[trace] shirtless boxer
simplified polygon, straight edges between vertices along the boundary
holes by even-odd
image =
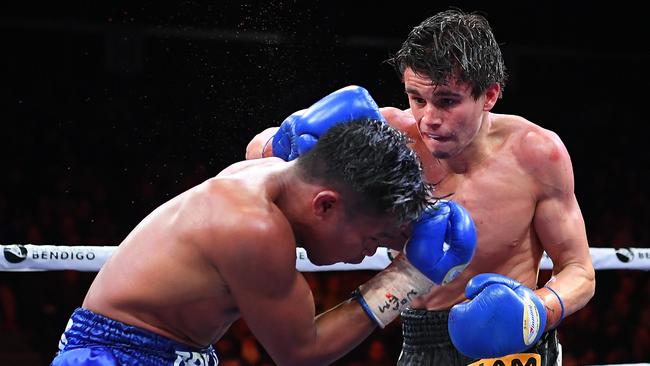
[[[278,365],[327,365],[358,345],[378,325],[387,325],[414,297],[425,293],[434,285],[451,281],[469,261],[474,251],[475,233],[471,218],[460,205],[442,202],[431,207],[430,188],[421,178],[421,166],[414,152],[406,146],[406,136],[374,117],[380,115],[375,103],[363,90],[350,88],[326,97],[306,112],[301,123],[317,122],[331,110],[358,117],[355,123],[337,124],[323,135],[311,151],[291,163],[275,158],[235,163],[205,182],[181,194],[154,210],[128,235],[98,273],[83,302],[70,319],[52,365],[216,365],[218,361],[213,346],[235,320],[242,318]],[[388,268],[357,289],[355,297],[316,318],[313,298],[305,278],[296,269],[296,242],[303,246],[314,264],[357,263],[374,252],[381,241],[402,249],[406,232],[402,224],[413,224],[405,253]],[[443,252],[443,241],[451,247]]]
[[[476,223],[478,238],[476,257],[459,278],[443,288],[435,288],[427,295],[416,300],[402,315],[404,342],[398,365],[466,365],[479,359],[525,352],[540,356],[543,365],[561,364],[556,329],[563,318],[582,308],[594,296],[595,275],[590,256],[583,218],[574,193],[574,179],[569,155],[558,135],[519,116],[490,113],[501,94],[506,76],[501,52],[486,19],[480,15],[451,10],[434,15],[413,29],[392,62],[403,81],[410,108],[404,111],[394,108],[382,108],[382,114],[393,126],[405,130],[415,125],[420,129],[422,139],[438,162],[428,167],[428,175],[437,183],[435,195],[448,197],[467,208]],[[275,129],[267,129],[254,138],[246,149],[248,159],[270,154],[275,145],[262,150],[263,142],[275,134]],[[553,276],[545,287],[537,288],[540,260],[545,250],[553,262]],[[518,356],[526,365],[529,355]]]

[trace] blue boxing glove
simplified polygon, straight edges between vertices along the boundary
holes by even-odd
[[[306,109],[304,109],[293,113],[282,122],[278,130],[272,139],[272,148],[273,156],[278,157],[286,161],[290,161],[295,159],[298,157],[297,136],[295,133],[295,125],[297,120],[299,120]]]
[[[414,223],[411,236],[404,249],[405,254],[410,263],[437,285],[449,283],[467,266],[474,254],[476,242],[476,232],[473,220],[467,211],[460,205],[452,201],[439,201],[436,205],[426,210]],[[444,251],[443,242],[448,244],[448,249]]]
[[[405,255],[398,256],[386,269],[366,283],[359,287],[357,298],[366,312],[379,326],[384,327],[394,319],[414,298],[428,293],[434,284],[443,285],[451,281],[467,266],[474,254],[476,242],[476,233],[474,224],[468,212],[459,204],[449,201],[442,201],[424,211],[418,219],[414,221],[411,236],[404,249]],[[445,240],[449,246],[446,251],[444,247]]]
[[[465,291],[466,297],[471,300],[456,305],[451,308],[448,320],[448,329],[453,344],[461,353],[474,358],[494,358],[524,351],[534,345],[540,338],[546,325],[546,311],[542,300],[530,289],[510,278],[499,274],[484,273],[476,276],[469,281]]]
[[[365,88],[352,85],[338,90],[326,96],[308,108],[294,113],[284,120],[272,140],[273,155],[289,162],[310,150],[324,133],[332,126],[336,124],[349,122],[354,120],[367,118],[380,120],[384,120],[376,103]]]

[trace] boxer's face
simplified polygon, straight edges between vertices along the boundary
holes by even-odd
[[[481,96],[477,101],[471,94],[472,90],[470,85],[458,83],[453,79],[446,85],[433,85],[430,78],[417,74],[408,67],[403,74],[405,90],[408,98],[411,111],[420,129],[424,143],[434,156],[441,159],[453,157],[459,153],[472,142],[480,129],[485,97]]]
[[[337,223],[329,222],[327,227],[321,227],[318,236],[319,243],[308,249],[308,256],[311,262],[318,265],[332,264],[337,262],[352,263],[360,263],[365,257],[374,255],[378,246],[403,247],[406,239],[393,216],[375,217],[360,216],[352,218],[347,216],[341,218]]]

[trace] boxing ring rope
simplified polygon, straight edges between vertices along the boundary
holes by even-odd
[[[21,244],[12,244],[10,245],[2,245],[2,255],[0,255],[0,271],[15,271],[20,272],[70,270],[90,272],[97,272],[118,246],[72,246]],[[637,248],[633,247],[617,248],[595,248],[590,248],[593,263],[595,270],[614,270],[618,269],[650,271],[650,248]],[[310,262],[304,249],[296,248],[296,268],[303,272],[366,270],[381,270],[387,267],[392,260],[394,252],[384,247],[380,247],[374,255],[366,258],[359,264],[336,263],[331,265],[317,266]],[[545,252],[539,268],[547,270],[552,269],[552,262]]]
[[[97,272],[116,249],[116,246],[72,246],[21,244],[1,245],[2,251],[0,257],[0,271],[25,272],[71,270],[89,272]],[[595,270],[650,270],[650,248],[627,247],[623,248],[589,248]],[[395,252],[384,247],[379,247],[374,255],[366,258],[359,264],[336,263],[331,265],[317,266],[310,262],[304,249],[296,248],[296,268],[302,272],[340,271],[361,270],[381,270],[387,267],[393,259]],[[545,252],[539,267],[544,270],[552,270],[552,262]],[[596,365],[590,366],[650,366],[650,363],[636,363],[634,364]]]

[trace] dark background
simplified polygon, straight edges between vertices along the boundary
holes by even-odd
[[[487,16],[502,47],[510,78],[494,112],[517,114],[560,134],[572,157],[578,198],[585,218],[591,247],[647,247],[649,238],[648,193],[649,178],[647,68],[650,62],[647,15],[639,6],[619,2],[600,5],[569,2],[398,2],[345,1],[232,3],[187,1],[163,5],[153,2],[27,2],[0,6],[0,239],[0,244],[116,245],[153,208],[243,157],[247,142],[260,130],[280,123],[289,113],[306,107],[335,89],[352,84],[366,86],[380,106],[407,107],[401,83],[385,60],[396,50],[411,28],[429,16],[452,5],[467,11],[479,10]],[[650,279],[645,271],[602,271],[597,273],[597,294],[589,305],[565,321],[560,331],[566,365],[650,361]],[[0,365],[46,365],[51,358],[70,312],[79,305],[94,274],[66,271],[41,273],[0,273]],[[398,322],[377,333],[336,365],[394,364],[402,342]],[[222,365],[257,365],[271,363],[240,321],[218,345]],[[349,291],[374,273],[307,274],[321,311],[348,297]]]

